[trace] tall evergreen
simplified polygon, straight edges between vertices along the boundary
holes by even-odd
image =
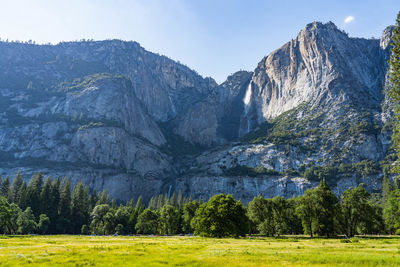
[[[59,215],[56,224],[56,229],[57,233],[69,233],[71,230],[71,222],[70,218],[71,214],[71,187],[69,179],[66,177],[64,177],[60,188],[60,199],[58,207]]]
[[[97,200],[96,205],[100,205],[105,204],[110,205],[111,203],[110,198],[106,190],[102,190],[104,191],[100,193],[98,201]]]
[[[51,208],[48,214],[46,215],[49,217],[50,221],[49,230],[47,230],[51,233],[56,233],[56,228],[57,224],[58,214],[60,199],[60,178],[58,177],[52,182],[51,187]]]
[[[382,202],[383,206],[385,205],[390,195],[394,188],[392,183],[390,179],[389,178],[385,176],[382,181]]]
[[[52,181],[51,177],[47,177],[47,178],[44,183],[42,190],[40,194],[41,209],[41,213],[46,214],[49,216],[48,214],[50,214],[54,208],[52,198]]]
[[[18,195],[18,206],[23,210],[25,210],[27,207],[27,185],[25,181],[24,180],[20,188]]]
[[[90,207],[90,202],[88,190],[81,182],[75,185],[72,193],[71,204],[71,215],[73,226],[74,227],[73,232],[76,234],[80,233],[83,224],[89,225]]]
[[[18,171],[12,183],[10,190],[10,198],[11,202],[18,203],[19,203],[19,196],[20,196],[19,192],[21,188],[23,182],[23,178],[20,171]]]
[[[70,217],[71,209],[71,185],[69,179],[66,177],[64,177],[61,184],[60,191],[60,197],[59,206],[58,208],[60,217],[66,218],[66,219]]]
[[[396,103],[395,112],[396,117],[396,121],[392,137],[394,149],[396,150],[398,157],[397,164],[394,165],[393,171],[398,174],[400,174],[400,164],[399,160],[400,150],[400,97],[400,11],[397,16],[395,27],[394,27],[391,40],[391,54],[389,62],[389,71],[390,89],[389,93],[392,100]]]
[[[41,212],[41,203],[40,194],[42,190],[43,178],[43,174],[41,173],[37,173],[39,174],[34,174],[31,179],[27,188],[27,194],[26,192],[27,202],[27,206],[31,208],[32,211],[36,218],[38,218]]]
[[[6,198],[7,199],[9,199],[10,191],[10,181],[8,176],[3,180],[2,181],[0,187],[0,196],[2,196]]]

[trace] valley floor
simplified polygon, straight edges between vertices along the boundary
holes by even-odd
[[[400,266],[400,237],[360,237],[349,240],[339,239],[313,239],[290,236],[278,239],[274,238],[217,239],[194,237],[153,237],[67,236],[0,236],[0,266],[56,266],[60,265],[67,266],[225,266],[334,266]]]

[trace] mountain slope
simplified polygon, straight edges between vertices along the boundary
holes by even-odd
[[[106,189],[118,198],[127,199],[141,195],[147,198],[154,194],[177,191],[203,199],[220,192],[231,193],[245,201],[259,194],[268,197],[275,195],[289,197],[317,184],[321,176],[326,178],[338,195],[349,187],[364,182],[370,191],[379,191],[386,166],[391,163],[390,141],[392,113],[386,90],[389,47],[391,28],[386,28],[380,40],[351,38],[331,23],[314,22],[306,26],[297,37],[261,60],[254,72],[239,71],[218,86],[211,78],[203,78],[194,71],[165,57],[148,52],[136,43],[116,40],[61,43],[55,46],[0,42],[0,173],[12,176],[21,168],[26,178],[34,172],[41,170],[53,177],[67,175],[75,182],[82,180],[97,191]]]

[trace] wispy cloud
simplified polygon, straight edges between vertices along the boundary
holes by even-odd
[[[355,19],[354,16],[349,16],[345,18],[344,23],[346,23],[346,24],[351,22]]]

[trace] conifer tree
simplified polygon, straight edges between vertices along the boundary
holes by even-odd
[[[52,179],[49,177],[48,176],[44,183],[42,190],[40,194],[41,209],[41,213],[48,215],[48,217],[54,207],[53,208],[52,195]]]
[[[18,202],[18,206],[23,210],[25,210],[27,207],[27,185],[25,181],[24,180],[20,188],[18,196],[19,201]]]
[[[59,215],[59,216],[56,223],[56,231],[59,233],[66,233],[70,232],[71,228],[70,213],[71,215],[71,187],[69,179],[66,177],[64,177],[60,188],[60,199],[58,207]]]
[[[390,89],[389,93],[392,100],[396,103],[395,112],[396,117],[396,121],[392,137],[394,149],[396,150],[398,158],[397,163],[393,168],[393,172],[400,174],[400,164],[399,160],[400,148],[400,95],[400,11],[397,17],[395,26],[393,30],[391,41],[391,54],[389,62],[389,73]]]
[[[41,173],[37,173],[39,174],[34,174],[31,179],[27,188],[26,198],[27,202],[27,206],[31,208],[34,215],[38,218],[41,212],[41,203],[40,194],[42,190],[43,178],[43,174]]]
[[[15,203],[19,203],[19,192],[21,188],[23,181],[23,179],[20,171],[18,171],[12,183],[10,190],[10,198],[11,202]]]
[[[80,233],[83,224],[89,224],[90,208],[90,201],[89,196],[88,189],[86,189],[82,182],[80,182],[74,186],[71,202],[71,216],[74,228],[73,231],[76,234]]]
[[[10,181],[8,175],[2,182],[0,188],[0,196],[2,196],[6,198],[7,200],[9,199],[10,191]]]

